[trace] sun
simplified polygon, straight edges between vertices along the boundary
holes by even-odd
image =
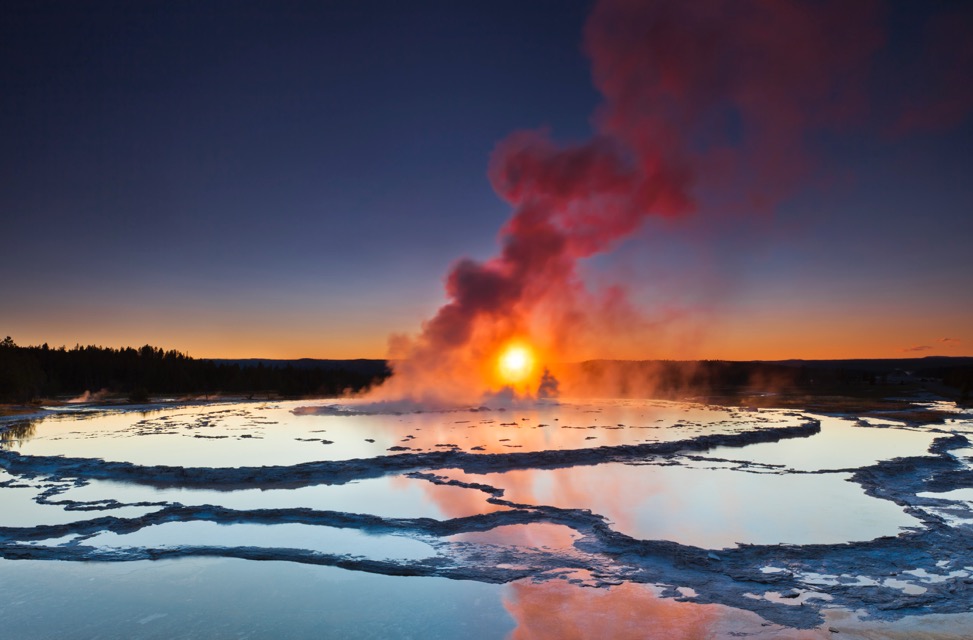
[[[501,381],[506,384],[515,385],[523,382],[530,377],[535,365],[535,357],[531,348],[518,342],[507,346],[501,352],[497,361],[497,370]]]

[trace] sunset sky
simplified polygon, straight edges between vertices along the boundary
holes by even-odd
[[[414,334],[447,300],[443,279],[459,259],[487,260],[498,252],[498,234],[513,210],[491,187],[488,170],[496,146],[517,130],[543,130],[558,143],[579,143],[594,136],[603,98],[592,77],[592,56],[583,43],[593,3],[572,1],[410,2],[30,2],[6,2],[0,10],[0,338],[8,334],[19,344],[137,346],[148,343],[199,357],[385,358],[390,334]],[[594,293],[621,286],[638,312],[630,333],[621,321],[596,348],[574,352],[577,357],[768,359],[973,355],[973,43],[973,11],[967,2],[854,3],[862,12],[847,23],[868,25],[869,51],[854,51],[862,69],[846,111],[800,130],[801,150],[777,149],[771,159],[719,173],[775,185],[770,204],[733,197],[740,183],[698,179],[691,213],[648,217],[606,251],[580,260],[578,270]],[[690,156],[716,138],[744,146],[748,131],[728,109],[692,122],[692,139],[681,141]],[[759,174],[784,165],[794,168],[784,186]],[[721,23],[729,31],[749,24],[737,19]]]

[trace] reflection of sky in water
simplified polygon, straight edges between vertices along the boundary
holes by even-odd
[[[931,492],[920,492],[918,497],[925,497],[936,498],[969,502],[973,503],[973,488],[962,488],[944,492],[937,493]]]
[[[776,625],[768,625],[756,615],[717,605],[702,605],[662,598],[658,596],[659,589],[649,585],[627,583],[603,589],[590,589],[559,581],[536,583],[523,581],[512,584],[505,592],[504,605],[518,625],[513,637],[535,640],[559,640],[563,638],[608,638],[624,640],[692,640],[741,636],[775,637],[783,629]],[[792,640],[820,637],[811,632],[794,631],[785,636]]]
[[[39,490],[28,488],[1,488],[0,493],[0,527],[31,527],[41,525],[51,525],[82,521],[108,514],[104,512],[76,511],[67,511],[56,505],[39,504],[33,501]],[[138,517],[156,509],[140,507],[127,507],[112,510],[110,515],[121,517]]]
[[[705,638],[771,638],[783,640],[819,640],[836,637],[863,638],[936,638],[956,640],[970,636],[961,630],[973,623],[973,614],[940,615],[904,618],[895,622],[878,622],[860,619],[857,615],[840,609],[824,610],[825,623],[818,628],[805,630],[789,629],[768,622],[752,613],[714,604],[697,604],[658,597],[659,589],[650,585],[627,583],[602,589],[591,589],[559,581],[535,583],[520,580],[504,590],[504,605],[518,625],[512,637],[525,640],[559,640],[563,638],[611,638],[617,640],[699,640]],[[782,606],[801,606],[797,601],[824,595],[809,592],[794,600],[782,600]]]
[[[819,640],[836,637],[863,638],[937,638],[957,640],[970,637],[961,630],[973,623],[973,614],[962,614],[912,617],[889,623],[861,620],[854,614],[838,609],[824,611],[825,623],[818,628],[805,630],[789,629],[770,623],[753,613],[713,604],[698,604],[659,597],[659,588],[649,585],[626,583],[601,589],[591,589],[561,581],[537,583],[519,581],[508,586],[504,593],[504,606],[518,625],[511,638],[526,640],[559,640],[563,638],[611,638],[615,640],[699,640],[705,638],[773,638],[783,640]],[[802,594],[801,599],[824,595],[811,593]]]
[[[95,514],[84,511],[67,511],[56,505],[38,503],[34,500],[48,485],[44,483],[38,484],[32,481],[22,481],[15,484],[26,486],[9,486],[0,488],[0,527],[31,527],[41,525],[53,525],[80,521],[106,514],[102,512]],[[138,507],[126,507],[112,510],[111,515],[123,517],[137,517],[152,511],[152,508]],[[0,482],[10,481],[13,477],[0,469]]]
[[[390,518],[412,518],[427,517],[441,519],[471,515],[484,511],[472,501],[470,507],[463,507],[471,490],[449,486],[436,486],[424,481],[401,476],[389,476],[380,478],[360,480],[341,485],[320,485],[288,489],[219,491],[175,488],[156,489],[140,485],[116,482],[92,481],[86,486],[71,489],[61,494],[60,499],[89,502],[113,498],[121,502],[167,502],[188,505],[217,505],[237,510],[304,508],[326,511],[372,514]],[[432,499],[431,493],[440,499]],[[441,504],[450,505],[445,509]]]
[[[253,547],[303,549],[331,554],[363,556],[376,559],[422,559],[436,554],[428,544],[401,536],[365,534],[357,530],[289,523],[272,525],[244,524],[222,524],[198,522],[176,522],[150,526],[128,534],[102,533],[88,539],[84,544],[99,547],[123,548],[128,547],[145,547],[150,548],[184,546]]]
[[[405,447],[413,451],[435,451],[457,447],[467,452],[517,452],[626,444],[690,438],[707,433],[721,433],[798,423],[801,419],[778,411],[751,412],[666,402],[618,400],[555,405],[541,408],[369,415],[296,415],[292,411],[323,406],[325,402],[247,403],[168,408],[146,413],[113,411],[109,412],[60,413],[36,422],[33,437],[14,447],[25,455],[60,455],[132,462],[141,465],[222,466],[288,465],[319,460],[344,460],[390,454],[389,447]]]
[[[587,509],[607,517],[617,531],[639,539],[663,539],[710,548],[720,548],[740,543],[767,544],[788,543],[792,544],[831,543],[862,540],[898,533],[899,528],[920,524],[894,503],[866,496],[859,485],[846,481],[848,474],[760,474],[720,469],[708,470],[671,466],[639,466],[611,463],[593,466],[548,470],[517,470],[499,474],[471,475],[466,478],[505,489],[504,498],[515,502]]]
[[[686,602],[659,597],[660,587],[628,583],[597,590],[559,580],[540,582],[524,580],[502,585],[434,578],[385,576],[328,567],[279,562],[252,562],[230,559],[193,558],[176,561],[109,563],[77,563],[0,560],[0,605],[4,618],[0,637],[19,638],[119,637],[134,638],[379,638],[559,640],[563,638],[609,638],[625,640],[697,640],[701,638],[761,637],[800,640],[835,637],[829,627],[848,637],[918,637],[936,631],[943,638],[962,638],[973,621],[973,614],[908,617],[895,622],[875,622],[839,609],[824,611],[826,619],[821,628],[805,630],[785,629],[752,613],[718,605],[704,605]]]
[[[515,625],[500,601],[504,586],[439,578],[391,577],[327,567],[278,562],[252,562],[228,559],[191,559],[175,561],[112,563],[78,563],[0,560],[0,611],[3,615],[0,637],[14,639],[115,638],[245,638],[257,639],[298,638],[464,638],[470,640],[505,638]]]
[[[293,410],[308,403],[249,403],[172,408],[145,414],[130,412],[66,414],[39,423],[35,437],[19,449],[25,454],[95,455],[138,462],[192,465],[281,464],[320,459],[381,455],[394,443],[429,451],[436,444],[463,443],[464,450],[479,445],[486,451],[517,451],[688,438],[704,433],[739,431],[763,425],[796,424],[801,418],[781,412],[757,412],[657,401],[618,400],[544,406],[540,408],[394,415],[294,415]],[[466,478],[503,488],[508,501],[590,509],[609,518],[620,532],[644,539],[663,539],[716,548],[737,543],[822,543],[872,539],[918,523],[892,503],[870,498],[843,474],[789,475],[745,473],[726,469],[727,463],[698,461],[670,467],[611,464],[555,470],[523,470]],[[396,475],[332,486],[322,485],[291,489],[222,491],[154,488],[95,480],[53,498],[57,500],[183,503],[187,505],[215,504],[234,509],[308,508],[395,517],[448,519],[504,509],[486,502],[486,493]],[[847,420],[823,417],[820,435],[737,448],[717,448],[705,454],[805,470],[852,467],[925,451],[935,434],[897,429],[860,427]],[[0,519],[8,526],[68,522],[96,517],[107,512],[72,512],[31,501],[38,489],[8,489],[0,495],[6,507]],[[556,547],[570,542],[570,536],[558,534],[532,537]],[[125,518],[153,510],[131,507],[110,512]]]
[[[720,447],[712,450],[706,455],[768,464],[783,465],[788,468],[809,471],[825,469],[848,469],[870,465],[882,460],[926,454],[929,446],[935,438],[943,434],[884,427],[858,427],[854,422],[837,418],[820,417],[821,432],[811,437],[750,445],[744,448]]]
[[[960,449],[954,449],[949,453],[953,456],[962,464],[968,468],[973,469],[973,448],[964,448]]]

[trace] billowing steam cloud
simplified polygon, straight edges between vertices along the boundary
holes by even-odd
[[[591,59],[594,82],[605,98],[593,118],[594,136],[581,144],[559,145],[544,131],[519,131],[496,145],[488,171],[495,191],[513,207],[513,215],[500,231],[500,253],[488,261],[459,260],[446,278],[447,301],[414,338],[397,337],[393,342],[394,376],[371,394],[378,399],[406,399],[419,402],[472,402],[501,386],[491,375],[496,351],[512,337],[528,340],[548,363],[569,359],[575,346],[617,329],[617,318],[634,313],[621,286],[594,292],[585,287],[578,261],[610,251],[652,216],[677,217],[694,213],[703,194],[719,192],[727,215],[769,210],[795,187],[813,165],[807,138],[821,130],[849,124],[862,117],[867,104],[862,93],[871,56],[883,43],[880,6],[872,1],[728,0],[604,0],[597,3],[585,29],[585,48]]]

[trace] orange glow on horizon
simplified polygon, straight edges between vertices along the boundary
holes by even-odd
[[[911,358],[929,356],[973,356],[973,335],[966,306],[919,304],[924,313],[910,313],[880,306],[866,310],[856,305],[732,310],[694,325],[689,322],[670,328],[667,334],[620,340],[609,348],[595,342],[580,350],[524,341],[522,333],[510,342],[493,342],[470,363],[494,390],[505,385],[497,369],[500,350],[514,342],[528,345],[535,357],[532,379],[538,379],[545,366],[591,359],[670,360],[714,359],[743,361],[754,360],[872,358]],[[365,358],[382,359],[399,356],[388,351],[388,333],[396,327],[408,325],[409,320],[372,321],[354,314],[334,320],[312,315],[282,318],[257,312],[250,315],[228,314],[187,305],[166,307],[150,306],[134,310],[109,307],[74,310],[59,307],[45,308],[43,318],[31,316],[27,307],[5,309],[3,336],[9,335],[21,346],[48,344],[52,347],[95,345],[117,348],[149,345],[180,351],[196,358],[347,359]],[[542,326],[535,335],[546,335]]]

